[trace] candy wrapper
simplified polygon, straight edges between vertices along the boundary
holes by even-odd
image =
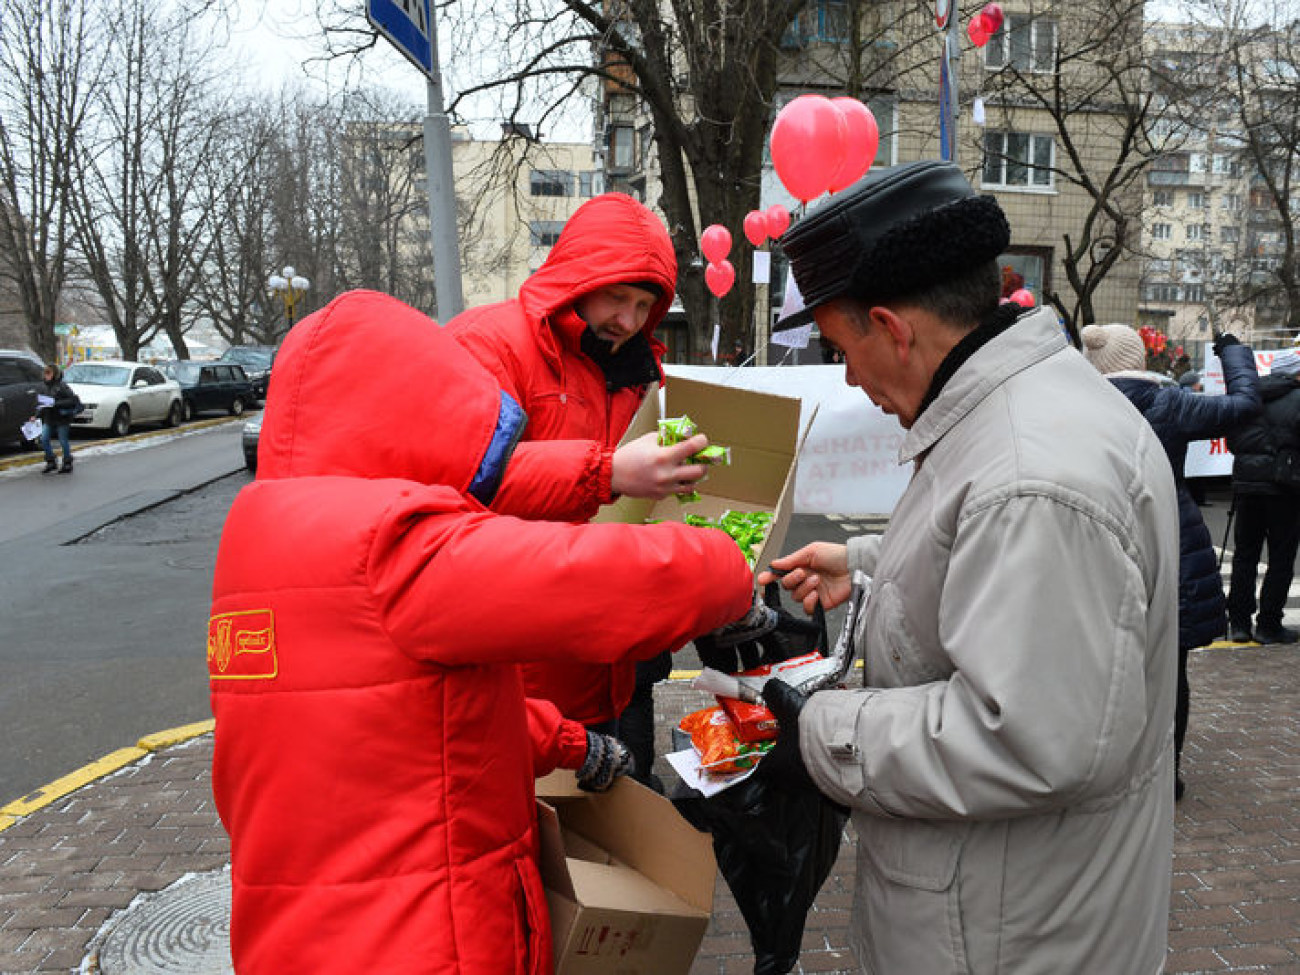
[[[720,705],[693,712],[682,719],[680,727],[690,735],[692,744],[699,756],[701,770],[712,777],[748,770],[753,767],[762,755],[772,747],[772,742],[747,742],[742,740],[727,714]]]
[[[679,417],[661,418],[658,422],[658,442],[660,446],[670,446],[688,439],[700,431],[697,425],[687,414]],[[689,458],[689,462],[706,465],[731,464],[730,447],[711,444]],[[702,499],[698,491],[679,492],[676,496],[680,503],[698,502]]]
[[[684,522],[693,526],[719,528],[734,539],[752,567],[774,519],[771,512],[743,512],[727,511],[716,521],[697,515],[685,515]]]

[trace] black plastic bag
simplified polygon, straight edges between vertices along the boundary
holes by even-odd
[[[711,834],[718,866],[746,921],[755,955],[754,975],[785,975],[797,965],[807,914],[836,860],[848,811],[814,791],[788,792],[765,779],[760,771],[740,783],[710,797],[679,783],[671,798],[681,815],[696,828]],[[764,601],[779,613],[776,630],[758,640],[735,647],[713,647],[697,639],[696,648],[704,664],[729,674],[816,651],[825,655],[828,644],[825,617],[820,605],[811,621],[798,619],[781,608],[779,586],[774,581],[764,591]]]
[[[681,815],[696,828],[711,833],[719,867],[748,926],[755,956],[754,975],[785,975],[797,965],[808,911],[837,858],[848,811],[813,791],[792,792],[780,789],[757,773],[738,784],[709,798],[680,784],[671,799]]]

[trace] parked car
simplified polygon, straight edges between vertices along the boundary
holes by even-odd
[[[263,415],[259,413],[252,416],[245,422],[242,433],[241,441],[245,465],[248,471],[255,474],[257,466],[257,454]]]
[[[22,425],[37,413],[37,395],[44,392],[43,379],[43,365],[40,359],[31,353],[19,350],[0,350],[0,443],[16,443],[27,447],[31,444],[22,434]]]
[[[227,349],[218,361],[241,365],[253,386],[254,393],[259,400],[264,400],[266,396],[273,362],[278,350],[272,346],[250,345],[236,345]]]
[[[247,406],[257,400],[252,384],[241,366],[235,363],[209,363],[186,360],[176,360],[160,365],[164,374],[180,383],[184,410],[184,419],[188,421],[201,413],[219,410],[235,416],[241,415]]]
[[[117,360],[77,362],[67,367],[64,379],[82,400],[83,408],[73,419],[73,427],[108,430],[117,436],[126,436],[135,424],[160,424],[171,427],[180,425],[184,410],[180,385],[154,367],[137,362]]]

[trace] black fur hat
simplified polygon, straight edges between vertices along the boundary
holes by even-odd
[[[813,209],[783,236],[782,244],[807,309],[842,296],[876,303],[909,296],[996,258],[1010,243],[1010,227],[994,197],[978,196],[955,163],[928,160],[871,172],[848,190]]]

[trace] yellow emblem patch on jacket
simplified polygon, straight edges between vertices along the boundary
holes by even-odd
[[[272,679],[279,675],[273,612],[267,609],[218,614],[210,617],[207,641],[207,662],[211,679]]]

